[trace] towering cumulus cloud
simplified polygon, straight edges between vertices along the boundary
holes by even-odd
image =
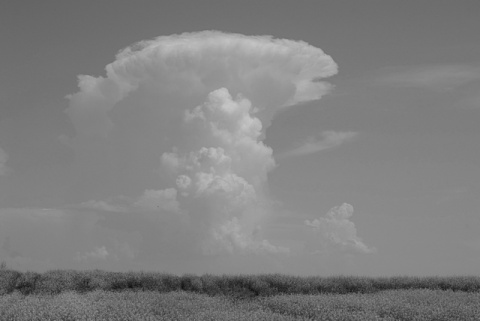
[[[330,243],[340,246],[347,249],[352,249],[360,252],[369,253],[375,252],[376,248],[370,248],[357,236],[357,232],[353,222],[349,220],[353,214],[353,207],[349,204],[345,203],[340,206],[335,207],[330,210],[325,217],[318,218],[311,221],[307,220],[306,219],[305,224],[314,230],[323,239],[323,245]]]
[[[71,188],[77,192],[79,201],[127,195],[134,199],[132,207],[150,212],[155,211],[168,222],[177,220],[193,236],[191,241],[202,254],[277,252],[284,252],[288,250],[274,245],[261,237],[261,227],[271,214],[271,202],[268,195],[267,173],[276,166],[271,149],[262,142],[265,130],[278,110],[321,98],[332,87],[321,79],[335,74],[338,70],[335,62],[321,50],[304,42],[278,39],[267,36],[248,36],[210,31],[160,37],[153,40],[140,42],[119,52],[114,62],[106,66],[106,77],[79,76],[79,92],[69,96],[70,105],[67,111],[78,134],[68,142],[76,151],[76,169],[81,180]]]
[[[208,31],[161,37],[154,40],[141,42],[125,49],[117,55],[117,60],[106,67],[107,77],[79,76],[80,92],[70,96],[71,105],[68,111],[79,133],[90,135],[105,135],[114,125],[108,114],[115,106],[130,93],[141,88],[152,93],[176,95],[186,98],[202,99],[209,93],[217,89],[224,88],[233,96],[242,95],[252,103],[254,107],[250,112],[262,112],[265,121],[269,121],[276,109],[320,98],[330,89],[330,85],[319,80],[336,74],[337,67],[332,58],[319,49],[302,42],[276,39],[266,36],[248,36]],[[192,106],[168,106],[165,98],[156,105],[160,111],[175,108],[186,109]]]

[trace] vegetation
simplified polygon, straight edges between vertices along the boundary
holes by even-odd
[[[296,277],[277,274],[249,276],[235,276],[191,275],[177,276],[169,274],[139,272],[117,273],[97,270],[93,271],[58,270],[42,273],[13,271],[5,267],[0,270],[0,320],[87,320],[302,320],[466,320],[480,320],[480,277],[396,277],[372,278],[347,276],[337,277]]]
[[[0,297],[0,320],[11,321],[78,320],[92,321],[117,320],[128,321],[145,320],[243,320],[341,320],[345,321],[382,320],[386,321],[401,320],[472,321],[480,319],[480,293],[471,293],[436,290],[392,290],[368,294],[283,295],[279,295],[238,300],[223,296],[209,296],[205,294],[182,292],[161,293],[153,291],[138,292],[134,291],[110,292],[97,290],[86,293],[64,292],[58,295],[31,295],[25,296],[17,292]]]
[[[188,275],[178,276],[169,274],[149,272],[109,272],[98,270],[89,271],[55,270],[43,273],[27,272],[20,272],[7,269],[0,269],[0,295],[18,292],[25,295],[32,294],[58,294],[64,292],[74,292],[83,293],[97,290],[110,291],[153,291],[163,293],[177,291],[193,292],[212,296],[223,295],[238,298],[246,298],[284,294],[302,294],[307,295],[330,294],[368,293],[390,290],[411,290],[416,289],[445,290],[469,292],[480,292],[480,277],[387,277],[375,278],[348,276],[324,277],[300,277],[283,275],[279,274],[223,276],[205,275]]]

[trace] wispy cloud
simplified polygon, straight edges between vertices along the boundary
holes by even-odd
[[[400,67],[393,67],[384,71],[384,74],[376,78],[375,84],[400,87],[423,88],[438,91],[446,91],[455,89],[465,84],[480,80],[480,65],[453,64],[445,65],[416,66]]]
[[[307,155],[319,152],[323,150],[335,147],[347,142],[351,141],[359,134],[355,132],[345,132],[327,131],[323,131],[318,137],[314,136],[310,137],[301,145],[291,150],[275,155],[275,158],[278,159],[301,156]]]

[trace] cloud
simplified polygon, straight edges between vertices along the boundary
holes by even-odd
[[[320,135],[320,137],[310,137],[300,146],[291,150],[275,155],[275,158],[278,159],[301,156],[312,154],[316,153],[320,151],[338,146],[346,142],[350,142],[356,137],[358,133],[354,132],[343,132],[327,131],[323,131]]]
[[[69,96],[67,112],[75,128],[75,136],[58,138],[74,151],[75,158],[65,184],[68,205],[52,209],[28,208],[0,209],[0,257],[20,268],[99,268],[113,270],[152,269],[177,273],[206,273],[287,272],[293,261],[300,258],[306,262],[322,260],[299,247],[299,252],[269,235],[276,214],[275,202],[269,194],[268,175],[276,166],[273,150],[263,142],[266,130],[277,112],[323,96],[329,92],[332,86],[321,80],[336,73],[337,67],[334,61],[320,49],[300,41],[206,31],[162,37],[138,43],[119,52],[114,62],[106,66],[106,75],[98,77],[85,75],[79,76],[79,91]],[[325,234],[321,242],[363,251],[369,250],[356,235],[355,227],[347,218],[327,217],[310,223]],[[325,132],[292,154],[303,155],[336,146],[353,138],[356,133]],[[303,231],[308,227],[299,222]]]
[[[211,254],[215,255],[219,252],[226,251],[231,254],[236,252],[239,248],[244,251],[258,254],[271,253],[276,253],[285,254],[290,252],[289,248],[273,245],[267,240],[256,240],[253,232],[252,235],[248,235],[243,232],[242,227],[237,218],[233,218],[233,219],[225,223],[213,231],[213,238],[210,243],[206,243],[203,249],[206,254]]]
[[[61,209],[19,208],[13,209],[0,209],[0,260],[5,260],[9,266],[21,270],[74,269],[139,270],[153,270],[177,273],[299,273],[337,273],[341,271],[353,273],[354,269],[346,259],[350,252],[371,253],[376,250],[368,246],[357,236],[355,227],[350,220],[353,209],[347,204],[334,208],[326,217],[304,222],[298,221],[298,225],[285,224],[279,232],[295,239],[297,244],[289,242],[278,245],[274,237],[271,242],[265,235],[271,236],[271,225],[266,225],[264,229],[258,225],[247,234],[245,228],[245,218],[252,214],[220,220],[215,224],[204,226],[206,221],[191,214],[186,222],[180,213],[173,213],[157,209],[153,211],[134,205],[143,195],[136,199],[118,198],[110,204],[114,208],[123,207],[123,212],[110,211],[112,207],[83,207],[79,205]],[[312,249],[307,248],[312,236],[316,239]],[[314,231],[310,237],[305,228]],[[249,209],[260,211],[254,207]]]
[[[386,75],[378,77],[375,83],[379,85],[387,85],[399,87],[421,88],[439,91],[447,91],[452,90],[469,83],[480,80],[480,67],[476,65],[451,64],[449,65],[417,66],[411,67],[396,67],[389,70]]]
[[[260,204],[268,202],[262,194],[267,174],[275,165],[272,155],[272,150],[260,141],[262,122],[252,115],[252,104],[248,99],[240,97],[234,100],[226,88],[221,88],[210,93],[206,102],[190,110],[185,111],[184,122],[190,126],[196,128],[196,135],[199,139],[198,146],[189,146],[185,148],[175,147],[176,152],[167,152],[162,157],[165,167],[177,176],[175,182],[182,195],[187,198],[189,205],[183,208],[190,213],[204,206],[206,210],[201,216],[202,223],[208,223],[209,229],[203,248],[205,253],[211,253],[220,248],[216,245],[223,244],[227,252],[257,250],[261,248],[251,236],[257,224],[261,222],[266,206]],[[212,241],[218,244],[212,246]],[[271,248],[262,247],[267,250]]]
[[[75,151],[74,177],[78,180],[70,187],[78,203],[99,211],[113,212],[122,207],[114,202],[98,201],[85,203],[85,199],[111,199],[118,195],[128,196],[132,202],[125,207],[140,219],[152,222],[153,216],[161,223],[159,236],[150,238],[158,249],[156,254],[162,256],[177,255],[174,247],[168,244],[179,244],[177,250],[205,255],[272,253],[286,252],[262,237],[258,231],[273,214],[268,188],[267,175],[275,166],[272,149],[262,142],[265,131],[277,111],[320,98],[331,90],[332,86],[321,79],[337,74],[337,66],[332,58],[319,49],[304,42],[273,38],[269,36],[248,36],[211,31],[165,36],[138,43],[118,52],[115,61],[106,66],[106,75],[98,77],[83,75],[79,76],[79,91],[69,96],[67,112],[76,130],[76,137],[61,138]],[[139,212],[148,212],[154,216],[143,215]]]
[[[345,203],[340,206],[333,207],[327,214],[326,217],[322,217],[311,221],[306,219],[305,225],[311,228],[320,238],[323,245],[328,244],[337,245],[344,249],[350,249],[364,253],[372,253],[376,251],[375,248],[368,247],[357,235],[357,232],[354,223],[349,220],[353,214],[353,207],[349,204]]]
[[[234,95],[241,93],[251,101],[253,105],[271,115],[273,110],[286,106],[310,100],[318,99],[328,92],[331,86],[319,80],[337,74],[337,67],[334,61],[320,49],[309,45],[305,42],[282,39],[274,39],[269,36],[248,36],[210,31],[194,33],[159,37],[153,40],[140,42],[119,52],[116,61],[106,66],[107,77],[79,76],[79,92],[69,96],[70,106],[67,111],[72,119],[78,133],[86,135],[106,135],[115,123],[107,114],[113,110],[116,104],[133,92],[143,87],[163,93],[167,92],[180,94],[181,96],[202,95],[223,87]],[[158,106],[166,109],[170,106]]]
[[[6,163],[8,159],[8,155],[4,150],[0,148],[0,176],[2,176],[6,175],[12,171],[6,166]]]
[[[263,36],[248,36],[207,31],[162,37],[136,44],[121,51],[113,62],[106,66],[106,75],[98,77],[84,75],[79,77],[79,91],[69,96],[67,112],[75,128],[75,136],[58,138],[73,150],[75,158],[65,184],[68,205],[53,209],[28,208],[0,209],[0,241],[9,238],[0,255],[25,267],[38,266],[59,268],[150,269],[181,273],[280,271],[283,264],[296,255],[291,249],[270,238],[269,227],[276,215],[275,202],[269,194],[268,175],[276,166],[273,150],[263,142],[266,131],[277,111],[323,97],[333,87],[321,80],[336,73],[337,67],[334,61],[320,49],[301,41],[294,41]],[[349,133],[324,132],[323,138],[314,141],[315,148],[327,148],[348,140]]]

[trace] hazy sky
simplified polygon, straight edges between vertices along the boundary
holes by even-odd
[[[480,1],[379,1],[225,1],[61,1],[1,1],[0,8],[1,71],[0,76],[0,259],[15,269],[94,268],[113,270],[155,270],[179,273],[256,273],[388,275],[432,275],[477,274],[480,269]]]

